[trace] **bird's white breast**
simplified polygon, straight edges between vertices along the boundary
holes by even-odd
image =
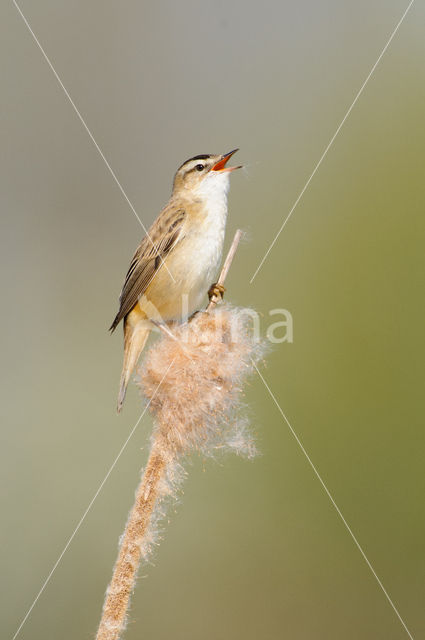
[[[209,288],[216,280],[221,261],[224,241],[227,212],[227,196],[229,185],[229,173],[221,174],[217,172],[208,174],[195,194],[196,202],[195,208],[199,205],[200,216],[188,218],[184,239],[177,249],[184,253],[185,259],[181,262],[176,272],[173,268],[173,275],[176,281],[173,286],[175,295],[186,296],[187,304],[187,313],[183,312],[183,318],[204,306],[205,299]]]

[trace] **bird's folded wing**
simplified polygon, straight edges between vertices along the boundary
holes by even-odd
[[[133,308],[144,293],[159,269],[163,267],[165,259],[183,237],[182,229],[185,216],[185,210],[166,207],[162,212],[140,244],[135,253],[126,276],[119,300],[120,308],[110,328],[112,332],[119,323]]]

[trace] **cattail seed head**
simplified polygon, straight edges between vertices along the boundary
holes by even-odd
[[[183,463],[195,451],[207,456],[213,456],[220,452],[231,451],[252,458],[256,452],[253,439],[247,427],[247,420],[242,415],[242,385],[264,351],[264,344],[257,340],[250,326],[251,310],[234,308],[227,305],[221,305],[210,311],[199,313],[186,324],[174,326],[151,347],[138,374],[138,383],[143,395],[147,399],[154,423],[149,456],[120,544],[119,552],[105,601],[96,640],[119,640],[125,628],[130,600],[141,559],[148,561],[158,537],[158,531],[170,499],[175,499],[186,474]]]
[[[221,305],[210,312],[198,313],[190,322],[172,328],[172,335],[165,335],[149,351],[139,375],[139,383],[143,394],[150,402],[149,408],[155,419],[154,440],[160,442],[171,457],[197,450],[208,457],[219,450],[232,450],[239,454],[253,457],[256,448],[246,426],[246,420],[240,417],[242,384],[253,370],[253,363],[263,354],[264,346],[250,331],[249,316],[244,309]]]

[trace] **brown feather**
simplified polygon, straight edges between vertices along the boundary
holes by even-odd
[[[162,211],[150,229],[148,233],[142,240],[133,257],[123,285],[119,300],[120,304],[119,310],[110,328],[112,333],[121,320],[132,310],[146,290],[160,268],[163,268],[165,259],[183,237],[182,228],[186,213],[184,209],[176,209],[175,203],[171,201]]]

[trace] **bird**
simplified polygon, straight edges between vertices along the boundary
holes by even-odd
[[[184,162],[175,173],[171,197],[139,244],[130,263],[119,298],[119,309],[110,328],[111,334],[123,319],[124,333],[124,352],[116,412],[121,412],[129,381],[152,329],[159,324],[185,321],[200,308],[205,294],[223,296],[224,287],[213,282],[221,262],[228,208],[227,197],[230,184],[230,173],[242,166],[227,166],[227,161],[240,149],[235,149],[222,155],[208,154],[197,155]]]

